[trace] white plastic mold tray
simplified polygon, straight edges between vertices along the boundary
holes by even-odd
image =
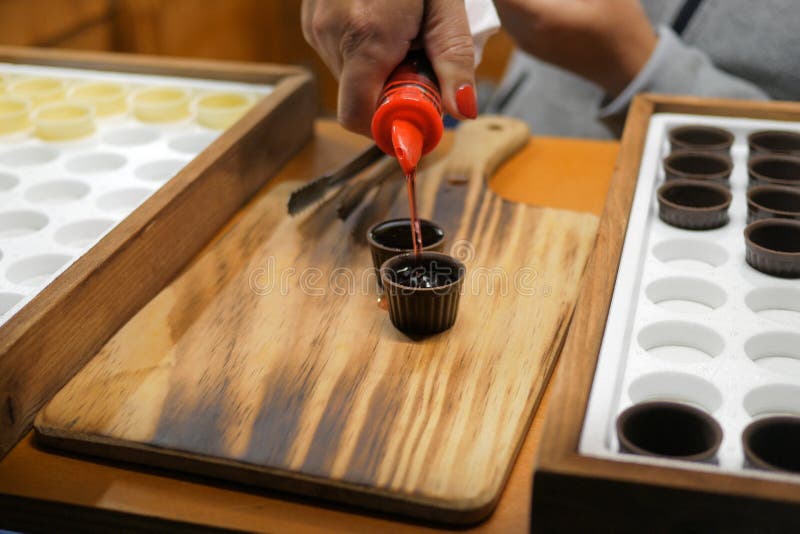
[[[8,129],[0,136],[0,326],[195,157],[259,98],[271,92],[271,86],[232,82],[7,64],[0,63],[0,102],[11,102],[5,109],[13,111],[21,101],[25,110],[22,127],[14,115],[4,123]]]
[[[674,114],[656,114],[651,118],[623,250],[579,446],[581,454],[632,462],[650,463],[696,470],[720,470],[730,473],[800,482],[800,475],[762,471],[747,467],[741,443],[741,431],[756,417],[778,414],[800,414],[800,281],[767,276],[746,264],[743,230],[746,225],[747,157],[747,135],[754,130],[775,129],[800,132],[798,123]],[[661,161],[670,151],[667,133],[672,127],[689,124],[718,126],[734,132],[731,219],[723,228],[705,231],[681,230],[659,220],[656,190],[665,180]],[[621,453],[615,429],[616,417],[629,406],[648,400],[680,401],[710,412],[723,429],[723,441],[714,461],[701,463]]]

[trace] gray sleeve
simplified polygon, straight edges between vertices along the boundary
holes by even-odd
[[[698,49],[688,46],[668,27],[662,26],[658,28],[659,41],[657,46],[647,63],[632,82],[615,98],[609,102],[602,102],[598,110],[598,118],[613,130],[620,132],[630,102],[637,93],[643,92],[760,100],[769,99],[767,93],[753,83],[731,75],[716,67],[705,53]]]

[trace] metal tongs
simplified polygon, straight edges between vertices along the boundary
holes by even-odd
[[[342,167],[333,172],[327,173],[313,180],[291,193],[287,206],[289,214],[294,215],[323,199],[327,192],[332,188],[346,184],[363,172],[367,171],[364,177],[346,188],[342,187],[337,194],[337,213],[340,219],[346,219],[358,206],[366,195],[374,188],[380,185],[390,176],[401,171],[395,159],[385,155],[377,146],[373,144]]]

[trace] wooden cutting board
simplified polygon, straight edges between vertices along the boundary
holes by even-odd
[[[57,394],[36,419],[37,437],[45,443],[74,451],[265,486],[433,520],[465,524],[482,519],[494,508],[562,343],[597,226],[595,215],[508,202],[485,187],[493,168],[528,139],[524,125],[510,119],[486,118],[461,126],[450,157],[421,173],[418,192],[421,215],[443,225],[453,253],[465,262],[468,272],[457,322],[451,331],[414,341],[394,329],[379,302],[363,233],[372,222],[408,214],[402,181],[386,182],[346,223],[337,219],[333,200],[295,218],[286,215],[286,199],[298,182],[281,182],[249,204],[185,271],[136,315],[101,350],[86,367]]]

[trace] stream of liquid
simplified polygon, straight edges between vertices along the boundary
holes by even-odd
[[[415,188],[416,170],[414,167],[406,176],[407,187],[409,202],[409,214],[411,226],[413,250],[415,255],[421,253],[423,246],[422,237],[420,225],[417,213]]]

